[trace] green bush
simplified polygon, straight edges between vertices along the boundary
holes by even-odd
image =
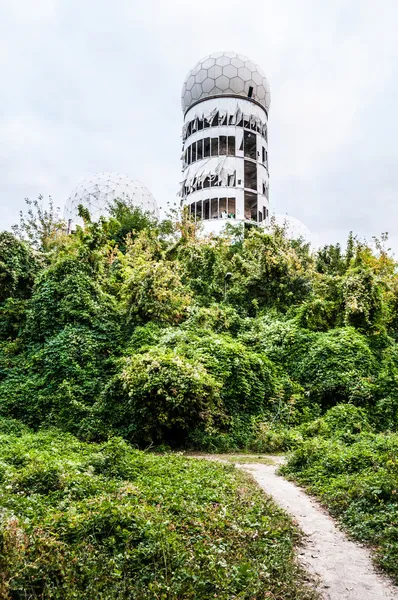
[[[141,445],[169,443],[175,447],[183,444],[190,430],[199,424],[206,428],[221,420],[223,416],[219,392],[220,386],[201,364],[180,356],[169,350],[154,348],[143,354],[133,355],[123,361],[120,372],[109,385],[96,409],[101,419],[111,424],[114,429],[133,441]]]

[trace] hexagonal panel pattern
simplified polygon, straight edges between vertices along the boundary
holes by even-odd
[[[122,200],[131,206],[139,208],[146,212],[152,212],[156,218],[159,214],[157,203],[151,193],[144,185],[124,174],[114,173],[98,173],[91,178],[83,181],[74,189],[66,202],[64,213],[64,219],[67,221],[71,220],[73,224],[81,224],[82,221],[78,215],[78,208],[80,204],[89,210],[92,221],[97,221],[102,216],[107,216],[109,204],[116,199]]]
[[[268,112],[270,104],[270,89],[269,84],[262,70],[254,63],[245,56],[232,52],[218,52],[205,57],[188,73],[182,89],[182,107],[184,114],[192,104],[207,97],[219,95],[234,95],[247,98],[249,89],[253,88],[252,98],[264,107]]]

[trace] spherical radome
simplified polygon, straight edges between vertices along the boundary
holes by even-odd
[[[258,102],[268,112],[270,104],[270,89],[269,84],[262,70],[245,56],[232,52],[218,52],[203,58],[187,75],[182,90],[182,109],[184,113],[196,102],[205,98],[219,95],[238,96],[248,98],[249,89],[252,88],[252,99]]]
[[[276,225],[285,229],[287,238],[293,240],[301,238],[306,242],[312,244],[312,235],[310,231],[306,226],[306,225],[297,219],[288,215],[278,214],[271,217],[271,226],[273,222]]]
[[[128,175],[115,173],[98,173],[91,178],[83,181],[73,190],[66,202],[64,213],[64,219],[75,224],[81,224],[82,222],[78,215],[78,208],[80,204],[89,210],[92,221],[96,221],[102,216],[107,216],[109,204],[116,199],[120,199],[130,206],[139,208],[146,212],[152,212],[157,218],[159,214],[157,203],[149,190],[142,184],[138,181],[131,179]]]

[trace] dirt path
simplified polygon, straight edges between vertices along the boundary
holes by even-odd
[[[398,599],[398,589],[375,570],[368,550],[349,540],[335,525],[333,521],[317,503],[292,483],[275,474],[278,465],[257,464],[244,464],[238,466],[251,473],[260,486],[283,508],[294,517],[306,537],[306,542],[300,553],[300,559],[304,567],[319,580],[319,588],[325,600],[382,600]]]

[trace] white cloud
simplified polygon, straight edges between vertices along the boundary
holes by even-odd
[[[271,202],[276,212],[287,212],[298,217],[327,241],[343,238],[350,228],[367,237],[388,229],[398,239],[396,213],[397,115],[396,111],[398,48],[395,30],[398,6],[393,0],[358,0],[323,3],[313,0],[253,0],[248,4],[233,0],[205,0],[193,5],[181,0],[143,2],[94,0],[13,0],[0,0],[0,70],[3,84],[0,99],[0,227],[7,227],[16,220],[25,196],[52,195],[61,203],[80,179],[100,170],[119,170],[145,182],[162,205],[174,200],[180,178],[180,132],[181,128],[180,89],[186,73],[204,54],[227,48],[246,54],[263,67],[270,79],[272,97],[270,127]]]

